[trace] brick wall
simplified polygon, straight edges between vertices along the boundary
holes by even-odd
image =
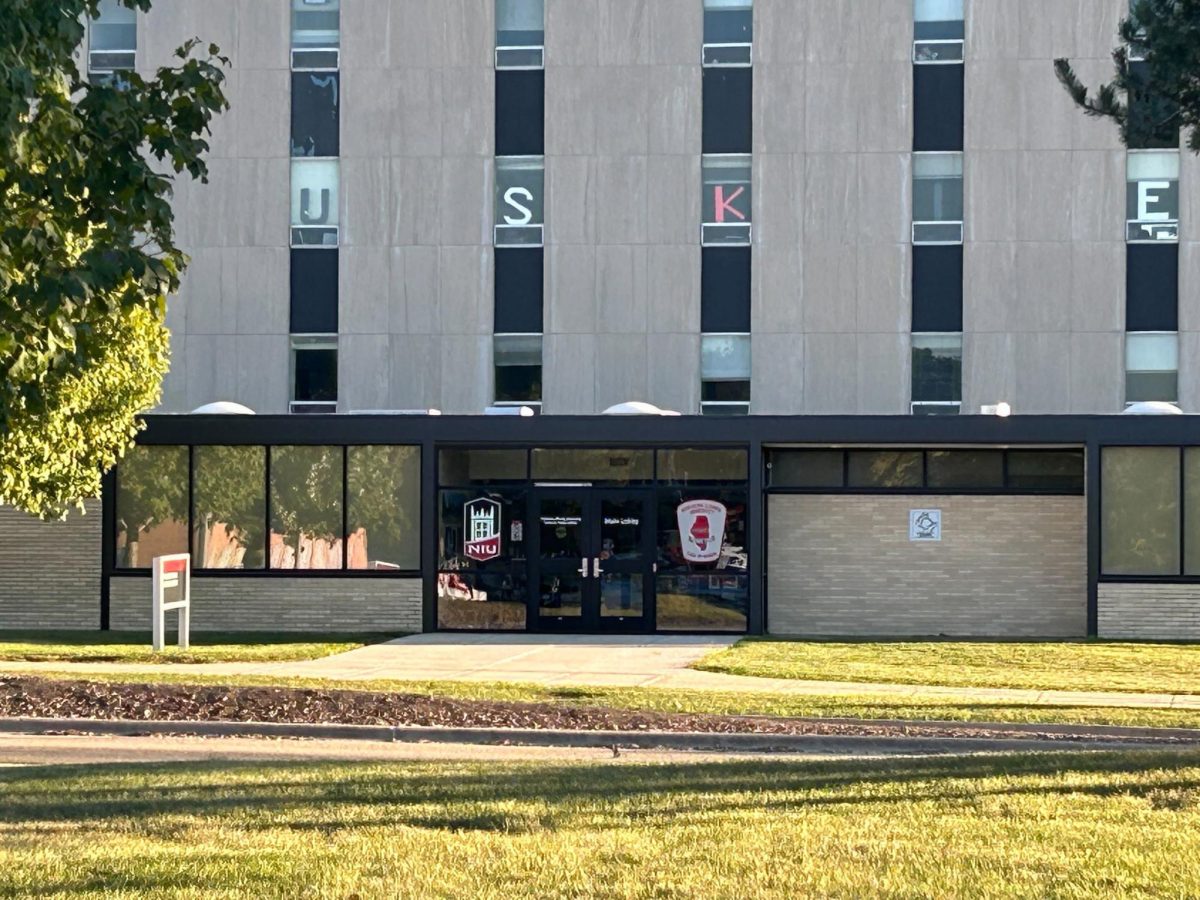
[[[1082,637],[1086,635],[1086,511],[1084,497],[967,496],[804,496],[770,496],[767,613],[770,633],[821,636],[903,636]],[[942,542],[909,542],[909,511],[926,508],[942,509]]]
[[[1101,638],[1200,641],[1200,584],[1156,584],[1100,583],[1098,595],[1098,634]]]
[[[420,579],[362,579],[269,577],[206,577],[192,579],[192,628],[197,631],[278,632],[344,632],[351,631],[416,632],[422,631],[422,583]],[[112,578],[110,592],[111,629],[116,630],[149,630],[151,623],[151,583],[148,577],[121,576]]]
[[[7,507],[0,506],[0,629],[99,629],[100,620],[101,540],[100,501],[88,501],[85,515],[73,510],[64,521],[44,522]]]

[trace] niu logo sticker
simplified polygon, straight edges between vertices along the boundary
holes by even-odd
[[[499,502],[485,498],[481,498],[467,503],[464,508],[464,520],[466,531],[463,554],[474,561],[485,562],[498,558],[501,554],[501,507]]]
[[[727,511],[725,506],[718,502],[707,500],[692,500],[682,504],[676,509],[682,553],[688,562],[699,563],[713,563],[719,560],[724,539]]]

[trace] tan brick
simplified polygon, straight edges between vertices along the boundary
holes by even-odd
[[[777,495],[768,499],[767,615],[770,633],[818,636],[914,636],[1083,637],[1087,627],[1086,509],[1083,497],[983,496]],[[928,507],[943,510],[942,542],[910,542],[908,534],[909,511]]]
[[[196,631],[288,632],[372,631],[417,633],[422,630],[422,582],[419,578],[381,579],[228,576],[192,578],[192,628]],[[151,623],[151,583],[148,577],[116,576],[111,580],[110,597],[111,627],[115,630],[149,630]]]
[[[101,541],[102,528],[99,500],[85,503],[86,513],[72,511],[64,521],[43,522],[9,507],[0,506],[0,629],[98,629],[100,625]]]

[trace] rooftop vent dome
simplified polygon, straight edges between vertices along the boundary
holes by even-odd
[[[241,404],[230,401],[217,401],[199,407],[192,411],[192,415],[255,415],[255,411]]]
[[[1133,403],[1126,408],[1123,415],[1139,415],[1143,416],[1160,415],[1183,415],[1183,411],[1175,404],[1157,401]]]
[[[604,411],[602,415],[619,416],[680,416],[678,412],[664,410],[650,403],[639,401],[630,401],[612,406]]]

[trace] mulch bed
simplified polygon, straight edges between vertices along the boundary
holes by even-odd
[[[463,700],[412,694],[271,687],[239,687],[136,684],[56,680],[19,676],[0,676],[0,717],[75,718],[135,721],[205,721],[489,728],[735,733],[785,735],[825,735],[939,737],[1007,737],[1053,741],[1086,741],[1084,736],[973,728],[970,724],[956,725],[844,723],[807,719],[654,712],[545,703]]]

